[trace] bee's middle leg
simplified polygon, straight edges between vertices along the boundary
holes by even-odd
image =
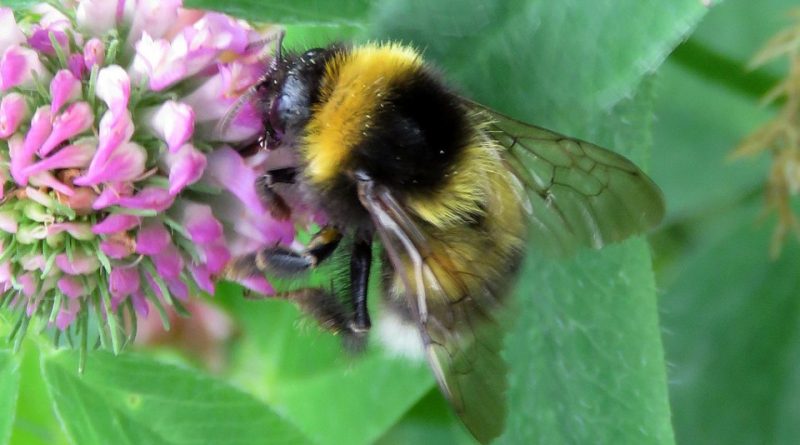
[[[371,324],[367,306],[367,299],[370,270],[372,259],[372,245],[371,237],[363,236],[358,236],[353,245],[352,249],[350,265],[351,296],[354,313],[352,324],[352,330],[355,332],[365,332],[369,330]]]

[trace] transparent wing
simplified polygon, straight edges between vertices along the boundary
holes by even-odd
[[[486,133],[505,148],[504,158],[509,168],[524,188],[530,204],[531,242],[540,249],[557,254],[568,254],[580,245],[598,248],[652,228],[663,218],[665,208],[662,195],[657,185],[632,162],[620,155],[587,142],[567,137],[545,129],[523,123],[473,102],[466,101],[466,106],[479,113],[479,118],[490,120]]]
[[[454,271],[445,252],[434,252],[429,249],[430,241],[398,203],[387,189],[369,182],[362,182],[359,187],[359,195],[364,206],[370,213],[384,248],[395,270],[410,272],[399,274],[405,278],[406,302],[412,316],[417,322],[428,360],[442,392],[470,431],[481,443],[487,443],[502,432],[505,419],[506,366],[500,355],[503,332],[496,318],[501,311],[501,298],[489,289],[469,295],[464,281],[469,279],[467,272]],[[463,289],[456,295],[443,295],[445,288]]]

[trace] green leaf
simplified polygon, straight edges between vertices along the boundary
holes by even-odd
[[[691,30],[706,10],[698,0],[680,0],[665,2],[654,0],[618,0],[556,2],[521,0],[486,2],[479,0],[430,2],[419,0],[381,2],[377,15],[376,35],[412,42],[425,49],[426,54],[445,68],[446,75],[461,84],[474,99],[517,117],[535,119],[537,124],[548,125],[561,121],[570,122],[569,130],[587,130],[597,110],[607,110],[634,91],[644,74],[654,71],[679,41]]]
[[[15,416],[20,379],[19,366],[16,358],[10,350],[0,349],[0,444],[6,444],[10,439]]]
[[[377,441],[375,445],[401,445],[417,443],[431,443],[457,445],[457,444],[470,445],[477,443],[473,437],[459,424],[455,415],[447,406],[447,402],[436,387],[430,391],[427,396],[422,399],[406,414],[402,420]]]
[[[281,0],[266,2],[258,0],[229,0],[225,1],[213,0],[188,0],[183,3],[186,7],[217,10],[252,21],[271,22],[277,22],[283,24],[303,23],[314,24],[341,23],[357,25],[363,23],[368,13],[370,0],[338,0],[334,1],[320,0]]]
[[[292,50],[301,51],[316,47],[322,47],[332,42],[346,42],[363,33],[365,29],[363,25],[341,24],[294,24],[286,25],[286,35],[283,42],[285,48]]]
[[[426,365],[388,356],[373,348],[360,357],[347,357],[338,338],[319,330],[312,321],[302,316],[294,306],[284,301],[245,301],[233,287],[221,287],[216,295],[242,322],[242,343],[237,355],[238,368],[242,370],[241,374],[234,376],[235,380],[282,412],[317,444],[371,444],[394,424],[420,399],[433,388],[433,379]],[[379,283],[376,274],[373,284]]]
[[[508,337],[506,354],[511,366],[510,416],[507,434],[500,443],[560,443],[669,444],[673,442],[666,388],[666,375],[656,307],[655,288],[648,249],[643,240],[637,239],[596,252],[585,252],[568,261],[560,263],[536,254],[534,247],[522,272],[524,278],[518,291],[518,304],[523,307],[519,321]],[[618,108],[613,118],[606,116],[606,131],[616,128],[618,139],[628,147],[643,146],[649,115],[648,92],[646,88],[639,98]]]
[[[764,2],[727,2],[714,7],[689,41],[677,50],[659,73],[660,88],[656,111],[658,118],[654,127],[653,177],[666,193],[671,222],[693,217],[728,205],[757,190],[764,181],[768,170],[768,155],[731,161],[725,159],[741,140],[774,114],[775,110],[758,105],[757,100],[785,74],[785,66],[780,63],[771,64],[765,69],[754,72],[747,71],[747,63],[772,35],[789,24],[788,11],[797,5],[793,0],[769,0]]]
[[[265,405],[245,394],[219,381],[205,376],[196,371],[161,363],[131,354],[116,356],[103,352],[90,353],[85,376],[77,373],[78,358],[76,352],[61,352],[44,356],[42,363],[45,378],[63,425],[74,442],[80,444],[187,444],[204,443],[247,444],[267,442],[277,444],[297,444],[309,442],[295,428]]]
[[[771,261],[767,255],[772,223],[757,226],[752,223],[760,212],[761,200],[753,200],[748,205],[720,214],[709,222],[695,249],[674,266],[679,273],[662,300],[666,345],[671,364],[671,394],[674,406],[674,420],[678,443],[734,443],[744,445],[768,444],[781,445],[795,444],[800,434],[800,375],[796,372],[800,359],[800,275],[796,272],[800,259],[800,250],[795,243],[785,249],[779,260]]]
[[[35,445],[65,445],[69,443],[59,421],[56,416],[53,402],[50,397],[42,374],[40,354],[36,341],[42,339],[31,333],[24,342],[20,352],[21,358],[21,365],[20,372],[21,376],[19,396],[13,430],[10,443],[14,444]]]
[[[0,0],[0,6],[9,7],[15,10],[20,10],[28,8],[40,2],[33,0]]]
[[[769,38],[789,24],[788,10],[796,8],[796,1],[770,0],[763,2],[727,2],[711,12],[686,47],[679,50],[663,72],[665,90],[658,107],[661,118],[657,128],[655,174],[663,184],[679,224],[664,235],[679,247],[660,272],[660,282],[666,290],[660,301],[669,363],[674,425],[678,443],[794,444],[800,436],[800,379],[796,371],[800,356],[800,300],[797,293],[800,252],[795,241],[789,239],[779,260],[770,260],[768,250],[775,217],[763,218],[762,184],[769,173],[769,154],[725,164],[723,157],[746,135],[777,111],[757,105],[759,98],[765,91],[763,79],[773,78],[768,87],[785,74],[785,63],[775,63],[753,74],[745,70],[746,63]],[[729,69],[720,71],[718,61],[724,61]]]
[[[765,179],[768,168],[768,156],[731,161],[727,158],[741,140],[769,117],[769,111],[755,106],[753,97],[725,87],[704,78],[699,74],[670,60],[659,72],[659,97],[656,108],[658,119],[654,126],[655,147],[652,157],[652,176],[666,195],[670,222],[682,220],[732,203],[759,188]]]

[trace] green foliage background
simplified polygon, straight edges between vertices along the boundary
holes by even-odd
[[[450,0],[335,0],[217,1],[191,0],[186,5],[219,9],[253,20],[284,22],[288,27],[287,46],[302,48],[337,40],[398,40],[415,44],[465,94],[515,117],[614,148],[647,167],[666,194],[669,213],[664,226],[647,241],[641,238],[559,262],[530,251],[515,295],[520,314],[507,339],[505,355],[511,366],[508,427],[498,444],[542,443],[665,444],[681,443],[794,444],[800,436],[800,359],[798,247],[793,243],[776,262],[768,259],[769,220],[757,224],[766,159],[730,163],[724,158],[740,139],[775,112],[757,105],[759,96],[781,75],[781,65],[750,74],[743,68],[754,51],[788,21],[789,0],[729,0],[708,10],[699,0],[572,0],[567,2]],[[443,401],[426,366],[387,356],[375,345],[360,359],[342,355],[339,341],[302,322],[297,310],[285,302],[244,300],[235,286],[223,286],[213,300],[237,322],[238,336],[227,346],[225,369],[212,375],[194,360],[169,349],[128,352],[119,357],[92,352],[85,375],[77,375],[76,353],[51,350],[47,341],[32,334],[16,356],[5,343],[0,350],[0,444],[210,443],[291,443],[336,444],[473,443]],[[18,7],[27,1],[0,2]]]

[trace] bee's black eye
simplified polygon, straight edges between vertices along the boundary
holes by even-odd
[[[307,64],[316,64],[324,55],[326,51],[322,48],[313,48],[303,53],[301,57],[301,61]]]

